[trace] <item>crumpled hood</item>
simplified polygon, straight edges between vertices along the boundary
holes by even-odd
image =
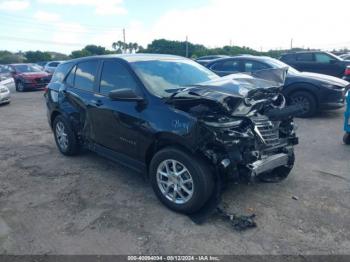
[[[184,103],[188,99],[192,99],[200,101],[204,100],[216,103],[230,113],[234,112],[237,107],[246,99],[251,99],[255,100],[264,99],[274,96],[279,92],[281,87],[275,84],[275,82],[261,79],[258,79],[246,74],[233,74],[227,76],[201,83],[189,87],[183,90],[176,96],[179,99],[174,100],[173,103]],[[181,98],[185,98],[185,100],[181,100]]]
[[[317,80],[326,84],[337,85],[335,86],[345,87],[350,84],[348,82],[339,78],[327,75],[315,73],[307,72],[301,72],[300,75],[302,77],[311,78],[315,80]]]
[[[282,88],[274,83],[276,82],[260,79],[258,79],[246,74],[232,74],[227,76],[205,82],[186,88],[183,92],[191,96],[198,96],[209,99],[216,100],[220,102],[224,99],[228,97],[241,98],[252,98],[258,91],[278,92]]]

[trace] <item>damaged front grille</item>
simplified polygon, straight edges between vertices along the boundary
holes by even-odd
[[[254,130],[260,137],[264,144],[269,147],[273,147],[279,144],[279,129],[277,125],[274,125],[274,123],[270,121],[267,117],[263,116],[262,116],[251,118],[255,126]]]

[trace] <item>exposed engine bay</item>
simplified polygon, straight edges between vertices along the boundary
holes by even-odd
[[[171,102],[176,108],[187,112],[198,119],[201,139],[200,151],[215,165],[219,174],[223,173],[238,181],[253,181],[257,179],[265,181],[272,181],[281,180],[288,176],[294,164],[294,155],[293,146],[298,144],[293,117],[299,113],[301,108],[297,106],[286,106],[286,100],[280,92],[280,86],[273,81],[255,78],[245,75],[240,74],[236,76],[232,75],[221,79],[187,88],[177,95]]]

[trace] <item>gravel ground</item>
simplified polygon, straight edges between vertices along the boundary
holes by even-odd
[[[149,184],[140,175],[91,153],[69,158],[62,156],[56,148],[52,134],[46,119],[46,111],[42,92],[14,93],[11,104],[0,107],[0,254],[204,254],[350,254],[350,160],[350,147],[342,144],[342,110],[323,113],[312,119],[298,119],[300,144],[296,149],[296,166],[288,179],[278,184],[231,185],[224,194],[223,201],[228,211],[249,214],[255,212],[258,227],[244,232],[234,232],[228,223],[214,217],[201,226],[194,224],[189,218],[166,209],[156,198]]]

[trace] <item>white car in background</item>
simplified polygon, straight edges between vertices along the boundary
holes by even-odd
[[[8,88],[4,85],[1,85],[0,83],[0,105],[3,104],[9,104],[11,100],[10,99],[10,92]]]
[[[62,63],[62,61],[49,61],[51,62],[47,62],[44,67],[44,71],[48,72],[49,73],[54,73],[58,65]]]

